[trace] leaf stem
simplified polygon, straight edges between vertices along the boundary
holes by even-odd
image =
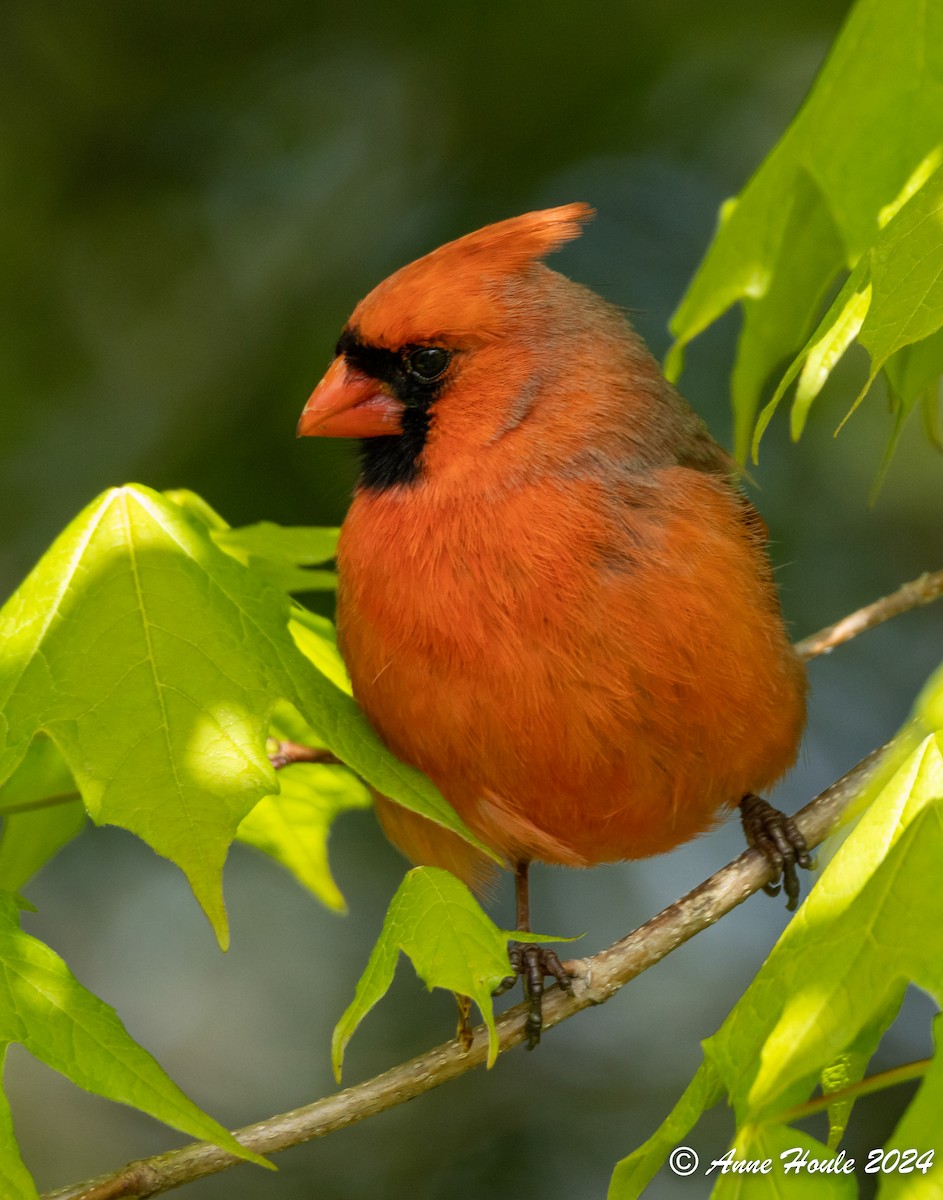
[[[867,1077],[848,1087],[824,1094],[786,1110],[775,1117],[777,1123],[787,1124],[825,1111],[835,1103],[847,1100],[853,1100],[895,1086],[921,1078],[925,1075],[932,1060],[927,1058],[888,1069]]]
[[[36,800],[14,804],[0,806],[0,817],[5,817],[14,814],[29,812],[73,802],[82,799],[81,794],[77,789],[68,792],[51,795]]]

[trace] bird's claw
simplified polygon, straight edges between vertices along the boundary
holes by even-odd
[[[776,872],[776,880],[765,885],[764,892],[775,897],[784,889],[787,899],[787,911],[794,911],[797,906],[800,889],[797,867],[811,869],[815,865],[804,838],[792,819],[755,794],[747,793],[740,802],[741,821],[746,839],[750,847],[758,851]]]
[[[528,1050],[532,1050],[540,1041],[543,1026],[542,1005],[545,977],[552,977],[563,990],[571,990],[572,979],[554,950],[532,943],[525,944],[509,943],[508,951],[510,962],[515,973],[504,978],[495,991],[495,995],[502,994],[514,986],[519,976],[522,980],[525,997],[528,1002],[528,1012],[525,1024]]]

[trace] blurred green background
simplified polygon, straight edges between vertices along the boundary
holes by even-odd
[[[581,198],[595,204],[599,217],[553,264],[626,307],[658,355],[667,347],[666,320],[707,244],[721,200],[738,190],[794,114],[846,11],[846,0],[795,0],[753,7],[731,0],[437,4],[227,3],[7,0],[0,14],[0,186],[3,190],[0,350],[0,597],[11,591],[59,529],[102,488],[130,480],[196,490],[235,524],[266,518],[294,524],[338,523],[351,493],[354,454],[347,445],[294,440],[294,423],[354,302],[394,268],[452,237],[506,215]],[[332,840],[334,868],[352,909],[345,919],[323,912],[274,866],[237,847],[226,870],[234,948],[222,956],[180,875],[129,836],[110,829],[84,834],[27,888],[39,911],[26,925],[58,950],[196,1100],[228,1125],[244,1124],[329,1092],[329,1030],[348,1000],[404,866],[365,813],[343,818]],[[603,1195],[612,1163],[649,1135],[698,1063],[699,1040],[715,1030],[786,921],[782,905],[759,896],[622,992],[612,1003],[556,1029],[534,1055],[519,1052],[401,1109],[278,1158],[278,1176],[246,1168],[188,1187],[192,1200],[533,1195],[551,1190],[575,1200]],[[915,427],[907,433],[875,511],[865,501],[890,424],[878,390],[835,442],[831,434],[862,375],[863,359],[851,353],[795,448],[778,418],[766,439],[753,493],[770,526],[786,613],[798,637],[942,562],[943,470]],[[813,704],[801,763],[777,795],[784,808],[798,807],[894,730],[941,652],[941,611],[910,614],[812,667]],[[24,1154],[42,1189],[64,1184],[181,1141],[146,1118],[83,1094],[15,1047],[6,1076]],[[609,943],[741,850],[735,822],[662,860],[587,872],[537,871],[533,892],[537,928],[587,934],[582,953]],[[370,1017],[349,1048],[347,1083],[369,1076],[452,1034],[455,1012],[448,995],[427,996],[404,967],[389,1001]],[[728,443],[727,381],[737,321],[732,315],[692,347],[681,389]],[[879,1066],[928,1052],[930,1001],[914,995],[880,1051]],[[885,1140],[908,1093],[861,1103],[852,1153]],[[729,1127],[720,1108],[687,1141],[704,1154],[722,1154]],[[697,1185],[661,1174],[651,1194],[692,1197]],[[507,886],[493,905],[497,920],[511,921]]]

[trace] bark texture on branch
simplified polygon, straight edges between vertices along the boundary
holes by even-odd
[[[896,591],[862,608],[815,634],[801,640],[794,645],[800,657],[806,661],[823,654],[899,614],[930,603],[943,595],[943,570],[925,574],[903,585]]]

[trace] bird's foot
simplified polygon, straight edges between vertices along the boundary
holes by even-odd
[[[270,738],[269,745],[269,759],[275,770],[299,763],[341,764],[341,760],[328,750],[324,748],[308,746],[286,740],[278,741]]]
[[[528,1049],[532,1050],[540,1041],[543,1026],[542,1005],[545,977],[552,977],[563,990],[570,990],[572,985],[571,977],[554,950],[541,945],[512,942],[507,949],[514,974],[506,977],[496,990],[495,994],[501,994],[515,985],[517,977],[521,978],[529,1009],[525,1025]]]
[[[814,864],[804,838],[791,818],[755,794],[749,793],[741,799],[739,806],[744,833],[749,846],[758,851],[776,871],[776,880],[764,886],[765,893],[775,896],[784,889],[787,899],[787,910],[794,911],[797,906],[800,889],[797,867],[811,869]]]

